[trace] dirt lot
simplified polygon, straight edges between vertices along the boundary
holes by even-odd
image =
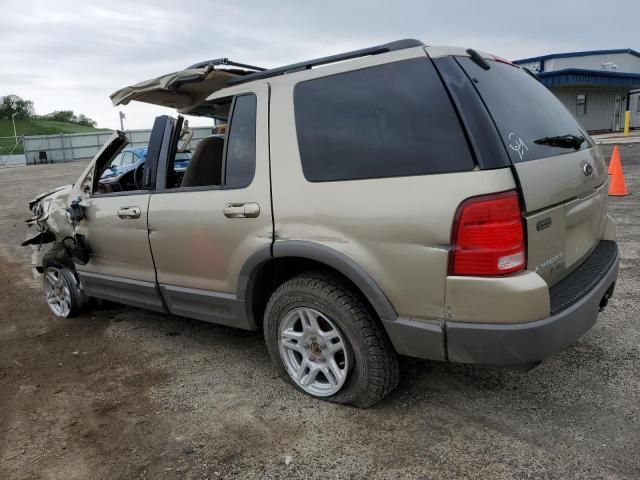
[[[639,193],[640,146],[621,147],[627,181],[633,196],[611,200],[611,210],[618,224],[622,263],[616,294],[594,328],[574,346],[525,374],[506,370],[401,359],[401,386],[374,409],[360,410],[319,402],[298,393],[275,376],[260,333],[249,333],[126,307],[106,307],[69,320],[56,319],[49,313],[30,267],[30,249],[16,246],[25,236],[26,202],[36,193],[75,180],[84,163],[0,169],[0,479],[227,478],[408,478],[435,479],[454,478],[529,479],[640,478],[640,227]]]

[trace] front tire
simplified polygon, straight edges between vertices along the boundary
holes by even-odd
[[[64,267],[48,266],[44,272],[43,287],[45,298],[50,309],[56,316],[64,318],[72,317],[78,314],[87,303],[87,299],[80,289],[74,273],[69,269]]]
[[[396,387],[399,375],[397,357],[387,336],[370,309],[348,284],[338,277],[321,273],[305,273],[282,284],[272,295],[265,309],[264,333],[268,350],[281,376],[303,392],[320,399],[365,408],[375,404]]]

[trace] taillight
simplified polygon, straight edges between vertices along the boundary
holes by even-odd
[[[502,275],[509,274],[525,269],[526,253],[523,224],[517,191],[509,191],[501,193],[469,198],[460,204],[457,210],[452,231],[452,249],[450,254],[449,275]]]

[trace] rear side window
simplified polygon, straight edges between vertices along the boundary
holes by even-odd
[[[256,97],[253,93],[236,97],[227,140],[226,173],[225,186],[232,188],[241,188],[249,185],[253,179],[255,171],[256,155]]]
[[[422,58],[401,61],[302,82],[295,86],[294,101],[297,135],[304,175],[308,181],[331,181],[429,174],[471,170],[475,164],[457,116],[442,84],[430,60]]]
[[[483,70],[469,58],[459,57],[457,60],[475,85],[490,113],[505,144],[512,162],[522,162],[575,152],[575,148],[538,144],[534,141],[551,137],[573,135],[585,138],[579,149],[591,148],[589,138],[573,116],[560,100],[536,79],[520,68],[500,62],[488,61],[491,69]]]

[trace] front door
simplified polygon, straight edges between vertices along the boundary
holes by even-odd
[[[236,296],[238,275],[246,260],[256,251],[269,251],[272,239],[272,217],[270,197],[268,142],[268,86],[260,85],[215,101],[215,111],[223,112],[221,119],[227,121],[228,128],[226,136],[214,135],[199,141],[184,172],[172,167],[169,160],[166,176],[162,177],[163,167],[158,168],[158,189],[151,195],[149,209],[149,236],[156,267],[158,283],[170,313],[252,330],[255,326],[245,313],[245,306]]]
[[[161,311],[164,307],[156,285],[155,272],[148,236],[147,218],[150,195],[155,183],[155,168],[165,137],[171,135],[171,129],[175,121],[169,117],[159,117],[153,126],[146,163],[142,167],[140,189],[130,186],[136,184],[130,179],[122,178],[122,191],[101,194],[97,180],[113,161],[109,157],[97,161],[91,176],[93,180],[83,187],[82,202],[84,217],[76,227],[76,233],[84,236],[89,249],[90,258],[86,265],[77,265],[76,269],[85,290],[88,295],[144,308]],[[127,174],[133,176],[135,172],[131,171]]]

